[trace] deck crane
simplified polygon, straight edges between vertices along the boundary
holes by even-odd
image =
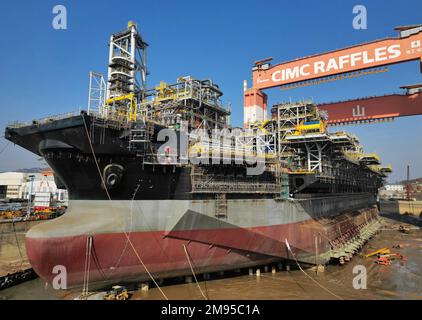
[[[422,25],[417,25],[398,27],[394,29],[399,32],[399,36],[370,42],[324,53],[314,55],[275,65],[270,64],[271,58],[255,62],[252,71],[253,84],[251,88],[247,88],[247,81],[244,82],[244,126],[248,127],[250,123],[263,122],[267,116],[267,95],[261,90],[277,87],[288,89],[355,77],[373,73],[380,73],[385,71],[386,66],[399,63],[419,60],[422,68]],[[394,95],[383,97],[368,98],[358,105],[351,101],[322,105],[321,109],[328,111],[328,117],[329,124],[344,124],[365,121],[388,119],[399,116],[414,115],[422,114],[422,98],[421,85],[403,87],[409,91],[404,95]],[[364,101],[366,106],[362,107]]]

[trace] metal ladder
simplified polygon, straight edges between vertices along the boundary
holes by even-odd
[[[137,155],[145,155],[147,145],[150,141],[149,136],[150,138],[150,133],[147,127],[143,126],[139,128],[133,128],[130,130],[129,139],[129,150],[137,152]]]
[[[218,218],[227,218],[227,203],[226,194],[224,193],[219,193],[215,195],[215,216]]]

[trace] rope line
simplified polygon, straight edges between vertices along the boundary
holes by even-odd
[[[306,292],[306,290],[294,279],[289,273],[289,271],[287,271],[288,274],[292,280],[293,281],[290,281],[286,279],[281,279],[273,276],[269,276],[262,274],[261,273],[260,277],[267,278],[273,280],[277,280],[281,282],[286,282],[290,283],[294,282],[302,291]]]
[[[21,259],[20,269],[21,271],[23,266],[24,260],[23,255],[21,249],[17,235],[17,232],[15,226],[15,222],[16,221],[12,220],[12,225],[15,238],[17,247],[18,247],[19,254]]]
[[[95,153],[89,133],[87,127],[84,115],[82,115],[85,130],[88,140],[93,157],[95,163],[103,185],[107,195],[108,198],[111,202],[111,198],[106,185],[99,166]],[[140,263],[141,263],[148,275],[154,283],[166,300],[168,300],[168,298],[162,290],[148,269],[144,263],[141,258],[129,237],[128,233],[125,231],[123,232],[128,242]]]
[[[285,240],[286,246],[289,251],[292,255],[297,265],[302,272],[315,283],[323,289],[340,300],[343,300],[343,298],[342,298],[331,291],[327,288],[325,287],[313,278],[307,273],[303,270],[298,261],[295,255],[292,251],[288,242],[286,238]]]
[[[105,281],[106,280],[109,279],[102,268],[96,252],[95,246],[92,246],[92,251],[91,256],[92,254],[92,260],[95,264],[96,267],[99,272],[103,277]]]
[[[10,144],[11,143],[9,140],[0,152],[0,154],[2,154]]]
[[[87,272],[88,256],[88,239],[90,238],[87,238],[86,241],[85,259],[84,270],[84,274],[83,287],[81,297],[83,297],[85,293],[86,283],[87,276]]]
[[[82,297],[87,297],[89,292],[89,280],[90,270],[91,260],[92,242],[92,238],[90,235],[87,239],[86,252],[85,263],[84,282],[83,288]]]
[[[193,268],[192,264],[190,260],[190,256],[189,255],[185,244],[183,244],[183,246],[188,262],[190,266],[191,271],[195,280],[197,287],[198,285],[199,290],[204,298],[205,300],[209,300],[207,296],[206,296],[202,290],[201,286],[200,286]]]

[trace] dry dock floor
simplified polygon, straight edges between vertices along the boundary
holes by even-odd
[[[391,251],[399,253],[407,257],[407,261],[395,260],[389,265],[385,266],[375,264],[375,258],[365,258],[361,255],[354,256],[352,260],[343,266],[335,265],[326,266],[325,271],[316,275],[314,270],[305,270],[310,276],[319,283],[316,283],[301,271],[293,268],[289,271],[278,271],[274,274],[270,270],[265,273],[263,267],[259,268],[262,276],[248,275],[247,270],[240,275],[234,276],[211,276],[211,280],[204,281],[200,276],[199,284],[209,299],[260,299],[264,300],[277,299],[411,299],[422,299],[422,220],[416,217],[395,215],[382,215],[384,229],[372,239],[363,249],[362,255],[384,247],[389,247]],[[78,293],[54,290],[40,279],[35,279],[0,292],[0,299],[73,299]],[[161,287],[169,299],[204,299],[195,282],[166,285]],[[367,274],[367,289],[353,289],[353,278],[357,276],[352,271],[357,264],[365,266]],[[151,288],[147,291],[137,290],[132,292],[131,299],[164,299],[157,288]],[[411,228],[410,234],[403,233],[398,230],[399,225],[405,225]],[[402,248],[394,249],[393,246],[399,244]]]
[[[26,232],[33,226],[39,223],[38,221],[26,221],[28,222],[6,223],[0,223],[0,277],[5,276],[8,274],[12,274],[21,270],[26,269],[31,267],[26,255],[24,240]]]

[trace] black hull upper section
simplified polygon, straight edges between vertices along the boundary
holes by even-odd
[[[66,188],[69,194],[69,199],[80,200],[104,200],[110,198],[114,200],[148,200],[171,199],[215,199],[215,193],[209,192],[192,192],[192,167],[188,166],[153,164],[129,148],[128,127],[106,125],[89,115],[83,114],[40,124],[36,122],[32,125],[6,128],[5,138],[44,158],[54,171],[57,185]],[[375,195],[378,186],[377,182],[372,181],[372,186],[368,183],[347,183],[343,186],[341,181],[309,180],[309,176],[303,176],[303,183],[306,187],[299,193],[295,193],[295,197],[307,196],[311,194],[323,196],[350,193],[370,193]],[[226,198],[275,198],[280,197],[280,189],[274,188],[278,184],[268,171],[260,176],[239,178],[242,174],[242,167],[226,165],[219,169],[210,171],[220,180],[222,175],[224,180],[239,179],[243,184],[256,181],[263,182],[270,182],[273,189],[269,192],[230,192],[226,194]],[[297,184],[301,177],[296,174],[289,182],[291,190],[297,189]],[[160,146],[156,143],[153,147],[155,150]]]
[[[165,166],[146,164],[135,154],[129,151],[125,128],[108,128],[94,124],[90,116],[82,114],[82,115],[55,121],[50,123],[17,128],[7,128],[5,137],[9,140],[38,155],[42,156],[54,171],[58,185],[65,186],[69,194],[69,199],[88,200],[94,200],[108,199],[107,191],[113,200],[176,199],[191,199],[190,172],[188,167]],[[90,141],[95,152],[96,162],[93,156]],[[104,183],[108,187],[105,191]]]
[[[59,155],[53,152],[46,153],[46,160],[53,170],[64,183],[69,193],[69,199],[88,200],[97,200],[108,199],[108,193],[112,200],[147,200],[170,199],[188,199],[191,197],[190,188],[190,177],[189,168],[146,165],[141,163],[136,157],[121,157],[109,155],[101,155],[97,156],[99,171],[92,157],[86,156],[82,160],[78,154],[64,152]],[[113,185],[108,184],[107,179],[108,175],[105,171],[107,166],[120,170]],[[107,185],[107,193],[103,185],[103,179]]]
[[[59,152],[63,151],[78,152],[82,154],[91,154],[90,144],[86,131],[88,132],[96,154],[111,154],[115,155],[130,154],[126,144],[122,138],[125,134],[125,129],[117,127],[113,129],[102,127],[94,122],[91,116],[83,114],[40,124],[34,121],[34,125],[18,127],[6,127],[5,138],[40,156],[44,156],[49,151]]]

